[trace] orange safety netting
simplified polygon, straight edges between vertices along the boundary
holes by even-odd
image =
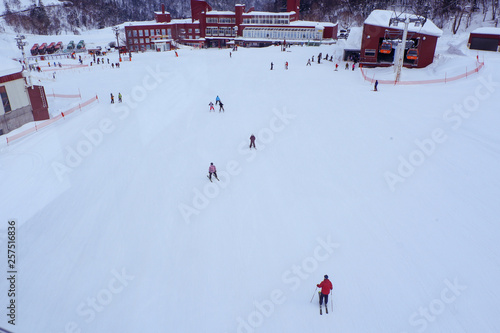
[[[451,77],[446,77],[446,73],[444,78],[428,80],[408,81],[384,80],[378,80],[378,84],[413,85],[422,84],[445,83],[465,78],[474,73],[476,73],[484,66],[484,62],[476,62],[476,68],[459,75]],[[371,78],[367,77],[362,67],[361,68],[361,72],[363,77],[365,81],[370,81],[368,82],[374,83],[377,79],[374,77]]]
[[[74,107],[52,118],[39,123],[35,124],[35,126],[27,129],[23,131],[8,137],[6,137],[7,143],[8,144],[13,141],[25,136],[49,125],[61,119],[77,110],[79,110],[86,106],[91,104],[98,100],[98,96],[96,96],[82,103],[81,103]]]

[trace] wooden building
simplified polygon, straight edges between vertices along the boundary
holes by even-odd
[[[385,10],[374,10],[364,22],[360,54],[360,63],[367,67],[390,66],[394,64],[397,45],[402,42],[403,34],[405,23],[400,21],[406,18],[418,19],[416,15],[401,13],[396,15],[394,12]],[[409,23],[408,28],[407,40],[404,50],[404,67],[421,68],[425,67],[433,62],[437,41],[442,34],[442,31],[434,23],[427,19],[423,19],[419,22],[415,22]],[[396,24],[391,24],[392,18],[399,18],[400,22]]]
[[[470,49],[490,51],[500,51],[500,28],[488,27],[484,27],[473,30],[470,34],[468,42],[468,46]]]
[[[0,97],[2,102],[0,108],[0,135],[5,134],[29,122],[49,119],[48,106],[44,90],[42,86],[35,86],[29,87],[23,74],[23,70],[22,66],[19,62],[6,58],[0,58]]]
[[[160,12],[155,12],[155,22],[134,22],[125,26],[127,45],[128,49],[132,51],[159,50],[170,49],[170,45],[174,43],[202,47],[225,47],[229,45],[254,46],[263,46],[281,43],[294,44],[303,44],[314,41],[318,43],[333,43],[337,38],[337,25],[329,22],[312,22],[299,20],[299,10],[300,0],[287,0],[287,12],[278,13],[266,12],[257,12],[252,8],[246,9],[245,5],[235,4],[235,11],[214,11],[206,1],[198,0],[191,0],[191,18],[185,19],[172,19],[170,13],[166,12],[163,4]]]

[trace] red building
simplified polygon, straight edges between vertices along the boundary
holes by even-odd
[[[192,46],[219,47],[235,44],[246,46],[263,46],[285,42],[289,44],[304,44],[309,42],[322,43],[332,43],[337,37],[337,25],[329,22],[312,22],[299,20],[299,9],[300,0],[287,0],[287,12],[282,13],[262,12],[255,11],[251,8],[246,10],[245,5],[235,5],[235,11],[214,11],[206,1],[196,0],[191,0],[191,19],[171,19],[170,13],[166,12],[163,4],[161,12],[155,12],[155,21],[150,23],[143,22],[131,23],[125,28],[128,49],[134,51],[154,49],[159,50],[169,50],[173,43],[179,43]]]
[[[500,28],[488,27],[484,27],[473,30],[470,34],[468,42],[468,47],[471,49],[493,51],[500,51]]]
[[[23,70],[22,65],[18,62],[2,57],[0,60],[0,97],[1,101],[0,110],[0,135],[5,134],[29,122],[49,119],[48,106],[43,86],[35,86],[29,87],[23,74]]]
[[[401,22],[391,25],[391,19],[396,18],[394,12],[383,10],[374,10],[364,22],[360,54],[360,62],[365,66],[390,66],[394,64],[397,46],[402,40],[405,23]],[[420,68],[425,67],[432,63],[438,38],[442,35],[442,31],[429,20],[422,19],[422,21],[410,22],[408,28],[407,40],[404,50],[404,67]],[[398,18],[405,18],[418,19],[415,15],[402,13],[398,15]]]

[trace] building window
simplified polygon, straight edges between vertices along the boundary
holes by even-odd
[[[133,30],[133,37],[137,37],[137,30]]]
[[[156,35],[154,33],[154,29],[151,29],[150,31],[150,35],[152,36]]]
[[[171,38],[172,36],[171,29],[169,29],[171,28],[167,29],[168,37]]]
[[[0,94],[4,111],[6,113],[12,111],[11,108],[10,102],[7,94],[5,86],[0,86]]]
[[[127,37],[131,37],[132,35],[131,34],[131,30],[128,30],[127,33]]]
[[[160,33],[160,29],[156,29],[156,35],[158,35],[159,37]]]
[[[162,35],[165,36],[166,34],[166,29],[162,29]]]
[[[215,17],[216,18],[212,17],[208,17],[207,19],[207,23],[218,23],[218,19]]]
[[[192,32],[192,29],[190,29],[192,28],[188,29],[188,31],[191,35]]]
[[[143,30],[139,30],[138,33],[139,31],[139,37],[142,37],[143,35]]]
[[[145,41],[146,43],[150,43],[150,39],[148,38],[146,38]]]
[[[138,44],[138,40],[136,37],[134,40],[134,44]]]
[[[364,55],[367,57],[375,57],[376,53],[376,50],[374,49],[365,49]]]
[[[144,44],[144,39],[142,38],[140,38],[139,41],[140,44]]]
[[[180,34],[185,34],[185,29],[183,28],[180,29]]]
[[[200,29],[196,28],[195,31],[195,33],[200,33]]]
[[[144,36],[147,37],[149,36],[149,30],[145,29],[147,30],[144,30]]]

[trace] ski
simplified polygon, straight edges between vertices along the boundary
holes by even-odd
[[[320,314],[321,315],[322,315],[322,311],[321,296],[321,291],[318,292],[319,300]]]
[[[328,314],[328,307],[325,303],[325,306],[326,314]]]
[[[207,178],[212,182],[212,181],[208,175],[207,174]]]

